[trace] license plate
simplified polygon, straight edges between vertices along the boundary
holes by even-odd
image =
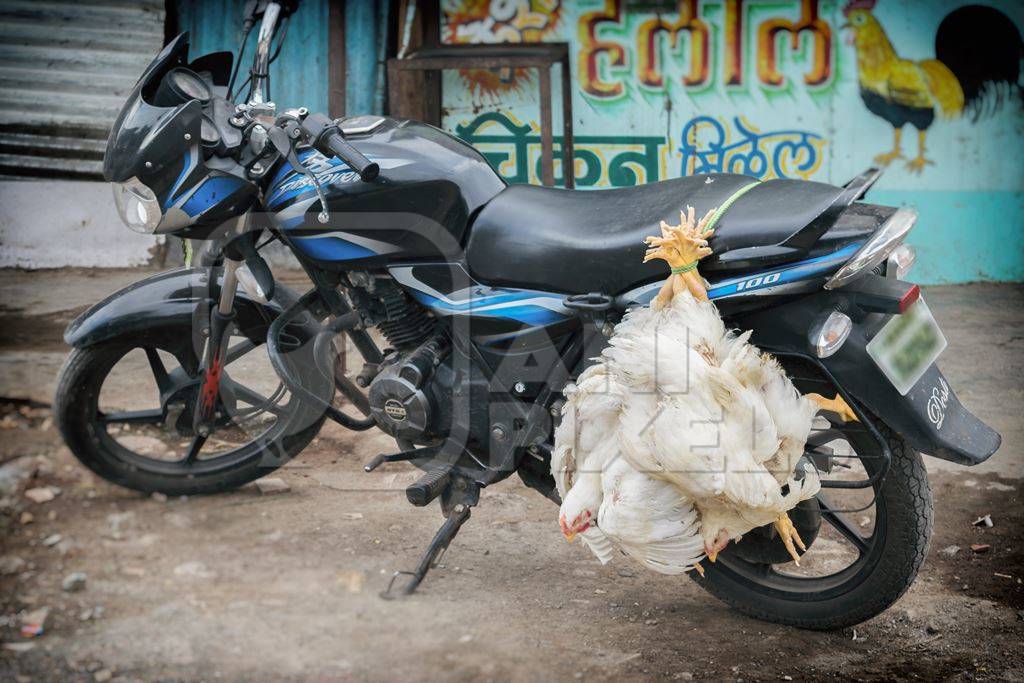
[[[905,312],[892,318],[867,345],[867,352],[902,396],[910,390],[946,347],[947,341],[922,297]]]

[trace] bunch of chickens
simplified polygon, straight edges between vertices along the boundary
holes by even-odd
[[[757,527],[774,524],[792,557],[799,563],[796,548],[805,549],[786,512],[820,490],[816,469],[800,462],[815,413],[824,407],[852,418],[839,397],[830,401],[816,395],[800,396],[777,362],[748,343],[749,333],[738,335],[726,329],[695,268],[697,260],[711,253],[707,243],[714,211],[697,224],[691,208],[678,227],[662,223],[662,236],[648,238],[647,259],[666,259],[673,273],[650,307],[631,310],[616,327],[603,354],[565,390],[566,402],[556,434],[551,467],[562,501],[559,524],[569,541],[578,534],[604,564],[617,548],[649,568],[665,574],[680,574],[696,567],[706,554],[712,561],[728,542]]]

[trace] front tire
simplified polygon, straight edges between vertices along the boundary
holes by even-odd
[[[276,417],[271,427],[249,439],[243,438],[224,454],[214,457],[199,457],[200,444],[195,459],[178,461],[142,455],[118,440],[99,405],[101,389],[114,367],[130,353],[143,348],[148,355],[162,351],[165,356],[184,353],[180,344],[153,342],[159,340],[190,339],[191,328],[149,331],[145,340],[118,339],[72,350],[61,371],[54,404],[55,421],[68,447],[79,461],[99,476],[115,484],[146,493],[158,492],[170,495],[190,495],[214,493],[232,489],[266,475],[302,451],[319,432],[325,416],[311,417],[309,411],[300,409],[294,396]],[[148,417],[145,411],[127,411],[122,414],[131,420],[130,428],[151,430],[146,434],[157,434],[162,428],[168,439],[191,439],[194,447],[198,437],[176,433],[165,412]],[[182,367],[196,365],[194,359]],[[177,368],[171,375],[185,371]]]
[[[856,625],[877,615],[895,603],[911,585],[926,557],[933,523],[933,506],[928,478],[920,456],[908,443],[880,420],[872,417],[871,422],[885,440],[892,454],[892,460],[881,484],[876,490],[876,514],[884,516],[883,535],[866,551],[862,568],[838,585],[822,585],[819,591],[809,580],[804,588],[797,582],[772,584],[768,579],[771,575],[770,565],[764,565],[764,581],[757,581],[757,571],[750,571],[748,565],[731,557],[728,548],[716,563],[704,563],[706,577],[692,576],[707,591],[744,614],[763,620],[814,630],[834,630]]]

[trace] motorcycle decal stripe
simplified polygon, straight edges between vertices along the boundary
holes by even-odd
[[[183,167],[171,189],[162,208],[166,211],[180,196],[174,196],[195,166],[198,155],[198,146],[194,146],[189,149],[188,154],[183,157]]]
[[[274,208],[293,198],[314,195],[315,191],[309,178],[299,173],[287,162],[271,183],[266,204],[269,208]],[[304,157],[300,157],[300,161],[312,171],[321,187],[325,187],[339,182],[350,183],[359,179],[359,175],[346,164],[336,158],[328,158],[314,151]],[[378,159],[367,157],[372,161],[376,161],[381,170],[388,170],[404,166],[411,162],[399,159]],[[282,176],[280,174],[286,170],[291,171]]]
[[[840,263],[844,262],[860,248],[861,243],[855,243],[826,256],[817,257],[786,266],[772,271],[768,271],[713,284],[708,291],[709,299],[720,299],[749,294],[762,290],[761,294],[766,294],[771,290],[787,284],[819,276],[831,270]]]
[[[202,181],[181,208],[183,212],[193,217],[198,215],[216,205],[244,185],[244,181],[232,176],[211,176]]]
[[[420,291],[414,291],[413,295],[419,301],[440,315],[458,315],[467,314],[472,316],[504,318],[531,325],[544,325],[564,320],[567,316],[554,310],[550,307],[553,302],[560,306],[561,299],[557,297],[538,297],[535,292],[521,292],[504,295],[502,304],[469,302],[470,306],[463,305],[453,306]]]
[[[447,294],[441,292],[418,280],[412,273],[413,266],[398,266],[389,268],[391,275],[401,284],[409,288],[416,299],[439,315],[465,315],[509,319],[529,325],[544,325],[564,320],[572,314],[563,306],[563,296],[531,290],[515,290],[487,287],[478,283]],[[473,282],[460,264],[436,264],[459,270],[468,281]]]
[[[761,296],[781,293],[799,288],[801,282],[812,280],[835,269],[839,265],[849,259],[860,247],[862,242],[848,245],[833,253],[782,266],[776,269],[731,278],[709,284],[708,291],[709,300],[722,299],[751,295]],[[648,305],[663,285],[663,280],[637,288],[623,295],[622,299],[642,305]]]
[[[345,239],[331,235],[326,235],[297,240],[296,245],[311,258],[323,260],[338,261],[358,259],[376,256],[375,252]]]

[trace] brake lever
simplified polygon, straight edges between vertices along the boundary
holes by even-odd
[[[300,130],[294,121],[289,121],[282,126],[272,126],[268,133],[268,139],[275,148],[295,170],[309,179],[320,201],[321,209],[317,220],[322,224],[326,224],[330,218],[326,196],[323,191],[315,175],[301,163],[297,156],[292,137],[285,128],[291,128],[296,131]]]

